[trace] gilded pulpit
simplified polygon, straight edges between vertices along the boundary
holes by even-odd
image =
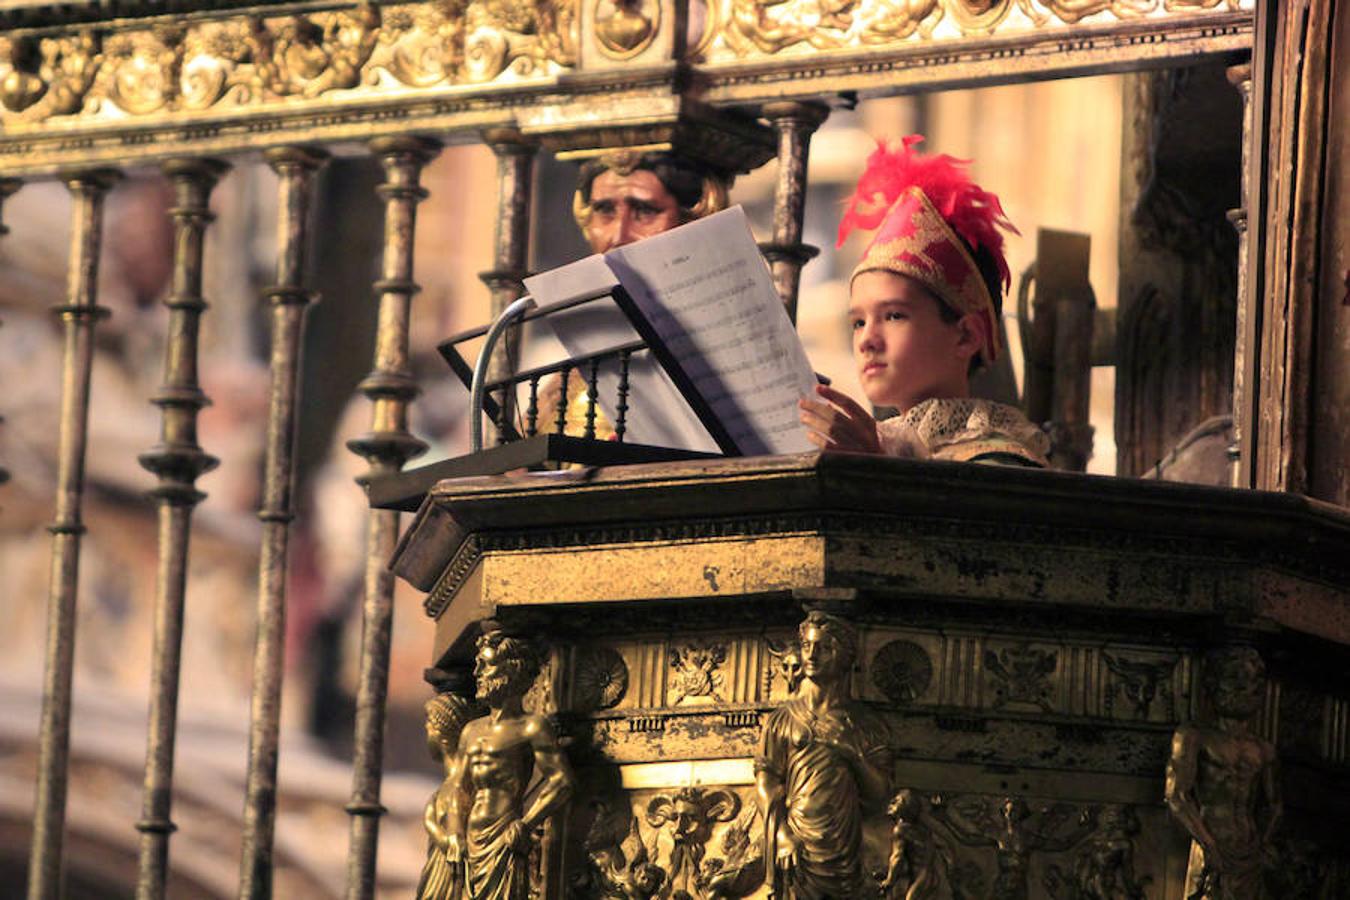
[[[1345,673],[1334,664],[1350,640],[1350,571],[1338,552],[1350,534],[1344,511],[1296,496],[836,453],[667,463],[444,480],[427,497],[395,555],[394,569],[427,594],[426,611],[436,622],[431,680],[441,690],[473,696],[471,673],[485,636],[506,633],[530,642],[542,660],[523,705],[555,732],[574,776],[568,804],[535,828],[523,847],[534,891],[544,897],[1188,898],[1195,820],[1255,837],[1256,863],[1269,897],[1338,896],[1345,889],[1345,849],[1328,836],[1344,831],[1348,792]],[[1270,768],[1250,775],[1275,790],[1214,788],[1249,747],[1270,747]],[[1211,846],[1206,860],[1228,861],[1228,844]]]

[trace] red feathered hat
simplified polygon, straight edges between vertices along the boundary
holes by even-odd
[[[911,149],[924,138],[912,134],[894,151],[879,140],[840,223],[838,245],[856,228],[877,230],[849,281],[862,272],[880,270],[916,278],[958,314],[979,313],[983,334],[981,358],[988,365],[998,356],[998,332],[993,299],[971,252],[982,247],[993,257],[1005,290],[1011,281],[1000,228],[1018,234],[1004,213],[997,197],[971,182],[966,171],[969,162],[946,155],[922,156]]]

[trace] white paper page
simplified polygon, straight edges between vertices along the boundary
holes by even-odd
[[[752,236],[744,212],[738,206],[605,254],[609,264],[744,455],[804,452],[813,448],[799,419],[798,399],[813,393],[816,379],[799,339],[774,286],[769,268]]]
[[[648,351],[639,352],[630,357],[628,406],[624,442],[713,453],[721,452],[673,383]],[[613,301],[602,299],[550,315],[538,321],[547,323],[571,359],[640,339],[630,322]],[[619,283],[602,256],[596,255],[523,280],[527,290],[541,306],[612,288]],[[597,372],[597,403],[612,423],[617,421],[619,360],[603,361]],[[568,381],[568,395],[573,398],[578,390],[585,390],[589,371],[574,370]]]

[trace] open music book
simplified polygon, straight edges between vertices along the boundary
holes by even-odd
[[[653,351],[632,357],[630,365],[626,440],[681,449],[749,455],[803,452],[812,448],[798,417],[797,399],[811,393],[817,380],[774,286],[771,273],[752,236],[743,211],[737,206],[650,238],[525,279],[526,288],[541,306],[603,291],[612,292],[615,301],[590,303],[548,316],[547,321],[570,356],[579,357],[641,338]],[[617,361],[600,366],[598,399],[602,410],[614,421],[619,374]]]

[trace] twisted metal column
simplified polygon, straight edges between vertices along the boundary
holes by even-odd
[[[271,304],[270,386],[262,506],[258,514],[262,524],[258,601],[240,887],[240,898],[263,900],[271,896],[273,839],[275,820],[277,759],[283,667],[288,530],[293,513],[291,508],[300,350],[305,309],[317,297],[303,286],[308,239],[307,228],[314,174],[328,156],[321,150],[304,147],[285,147],[269,150],[265,157],[280,177],[279,198],[277,284],[262,292]]]
[[[0,178],[0,239],[9,233],[9,228],[3,223],[3,203],[22,187],[22,181],[10,178]],[[0,484],[4,484],[10,477],[8,471],[0,465]],[[0,425],[4,422],[3,416],[0,416]]]
[[[371,144],[387,175],[377,192],[385,202],[384,248],[381,278],[374,286],[380,296],[373,369],[358,387],[372,402],[371,431],[347,443],[349,448],[369,462],[367,478],[401,469],[404,463],[425,451],[426,444],[409,434],[408,405],[418,392],[409,364],[409,322],[412,297],[419,289],[413,280],[414,242],[417,204],[428,195],[418,182],[423,166],[440,151],[439,143],[411,136],[380,139]],[[380,796],[395,576],[388,568],[398,538],[399,514],[393,510],[370,509],[367,516],[362,639],[356,707],[354,768],[351,799],[345,809],[352,816],[347,866],[347,897],[374,898],[379,819],[384,812]]]
[[[494,321],[513,302],[524,293],[521,281],[527,272],[533,164],[537,148],[512,129],[495,129],[485,132],[484,138],[498,159],[498,206],[493,269],[478,275],[491,292],[490,321]],[[519,360],[519,330],[513,326],[505,333],[488,371],[488,382],[507,377],[514,372]],[[514,421],[514,394],[504,390],[502,399],[502,422]],[[499,432],[497,442],[505,440]]]
[[[775,284],[791,319],[795,324],[801,268],[819,253],[819,249],[801,242],[806,192],[810,137],[828,115],[828,108],[816,104],[793,102],[777,102],[764,105],[762,112],[778,133],[778,174],[775,193],[773,242],[761,244],[761,250],[769,261]]]
[[[43,704],[39,740],[39,765],[28,891],[29,900],[54,900],[60,893],[69,747],[71,694],[80,539],[85,530],[81,518],[81,509],[95,322],[109,313],[96,305],[104,198],[120,175],[108,169],[67,175],[64,180],[73,198],[71,244],[66,305],[54,308],[65,325],[55,518],[48,530],[53,535]]]
[[[163,171],[173,181],[176,203],[171,212],[175,231],[172,291],[164,302],[169,311],[163,384],[151,402],[163,410],[160,442],[138,458],[142,466],[159,477],[159,485],[149,493],[158,506],[159,543],[149,715],[142,816],[135,826],[141,832],[137,900],[154,900],[165,896],[169,838],[175,827],[170,818],[183,618],[191,519],[194,506],[205,497],[195,487],[195,479],[218,463],[197,444],[197,413],[209,401],[198,386],[198,323],[206,304],[201,294],[204,233],[213,217],[209,210],[210,191],[229,166],[224,162],[208,159],[182,159],[164,164]]]

